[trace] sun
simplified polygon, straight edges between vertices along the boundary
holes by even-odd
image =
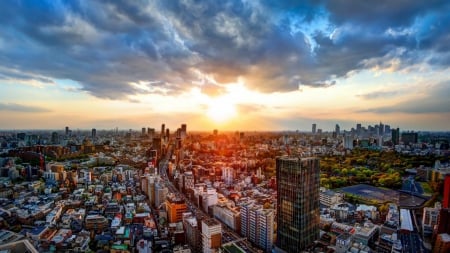
[[[237,112],[236,113],[236,108],[234,104],[222,98],[218,98],[218,99],[211,100],[208,105],[207,114],[208,117],[214,121],[220,123],[222,123],[231,119],[236,116]]]

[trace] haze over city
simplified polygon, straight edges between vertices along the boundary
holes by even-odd
[[[215,128],[223,130],[310,130],[313,122],[325,130],[332,130],[337,122],[347,130],[358,122],[365,125],[388,121],[392,127],[415,130],[450,130],[450,102],[449,51],[450,3],[446,1],[378,1],[374,4],[367,1],[273,1],[134,1],[3,1],[0,5],[0,115],[3,119],[0,129],[61,129],[68,124],[73,129],[136,128],[160,121],[173,126],[187,121],[191,130],[209,130]]]

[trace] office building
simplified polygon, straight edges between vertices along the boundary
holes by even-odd
[[[353,145],[354,141],[353,136],[352,136],[348,134],[344,134],[344,139],[343,144],[345,149],[351,149],[349,150],[353,149]]]
[[[148,128],[148,129],[147,133],[148,131],[148,136],[150,140],[154,140],[152,139],[156,137],[155,134],[155,129],[153,128]]]
[[[161,126],[161,130],[160,135],[161,139],[164,139],[165,135],[165,124],[162,124]]]
[[[229,167],[223,167],[222,170],[222,178],[225,184],[230,185],[233,183],[233,175],[234,171],[233,168]]]
[[[316,123],[312,124],[312,134],[316,134],[316,124],[314,124]]]
[[[240,214],[241,216],[241,235],[248,238],[249,241],[261,248],[266,252],[271,252],[273,244],[274,222],[274,209],[264,209],[262,205],[255,204],[253,201],[248,201],[241,204]]]
[[[187,126],[186,124],[182,124],[181,127],[180,136],[182,139],[186,138],[187,134]]]
[[[339,124],[336,124],[335,129],[336,136],[340,135],[340,128]]]
[[[276,168],[277,190],[278,195],[277,202],[277,236],[276,247],[286,252],[297,252],[300,250],[304,250],[309,246],[313,244],[315,240],[319,239],[319,176],[320,172],[319,159],[315,158],[283,157],[276,158]]]
[[[180,198],[176,197],[171,197],[173,198],[168,198],[166,201],[166,207],[168,218],[168,222],[170,223],[174,223],[181,222],[183,217],[183,213],[187,212],[187,206],[185,202],[185,201]]]
[[[402,141],[405,145],[416,144],[418,143],[418,133],[414,132],[406,132],[401,134],[401,139]]]
[[[169,140],[170,136],[170,129],[168,128],[166,129],[165,140]]]
[[[51,137],[51,143],[54,144],[59,144],[59,137],[57,132],[52,132]]]
[[[231,206],[227,203],[225,203],[221,202],[216,205],[213,206],[213,209],[214,217],[226,224],[229,227],[235,231],[239,233],[240,231],[241,222],[240,215],[240,211],[236,208]]]
[[[91,138],[94,139],[95,139],[97,135],[96,134],[96,129],[94,128],[92,128],[91,133]]]
[[[185,171],[184,174],[183,187],[183,191],[185,191],[187,189],[192,189],[194,188],[195,180],[194,175],[192,171]]]
[[[155,199],[154,204],[155,202],[155,207],[159,209],[161,205],[162,204],[163,204],[167,196],[168,192],[168,188],[163,184],[159,182],[155,184]]]
[[[207,218],[209,219],[204,219],[201,221],[202,225],[202,234],[203,252],[206,253],[213,253],[218,252],[219,249],[221,245],[221,241],[222,231],[221,224],[216,220],[212,218]]]
[[[193,214],[189,212],[183,214],[183,225],[186,232],[186,240],[190,247],[192,248],[193,252],[201,252],[201,246],[202,238],[200,233],[200,229],[198,227],[198,222],[195,216],[191,215]]]
[[[398,145],[400,141],[400,131],[398,127],[397,129],[393,129],[391,130],[391,134],[392,144],[394,145]]]
[[[441,208],[441,204],[438,202],[436,202],[434,207],[424,207],[423,211],[422,224],[422,229],[424,236],[428,236],[432,235],[434,227],[438,224],[438,220],[439,214]]]

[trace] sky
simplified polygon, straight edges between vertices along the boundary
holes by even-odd
[[[75,129],[98,129],[159,127],[162,122],[174,130],[185,122],[190,130],[310,130],[312,122],[325,131],[332,131],[337,123],[344,129],[349,129],[358,123],[375,125],[380,122],[405,130],[450,131],[450,2],[446,0],[400,0],[260,1],[256,0],[216,1],[182,0],[178,1],[56,0],[40,1],[0,0],[0,129],[62,129],[66,126]]]

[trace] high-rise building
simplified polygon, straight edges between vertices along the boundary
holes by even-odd
[[[438,224],[438,218],[441,207],[440,203],[436,202],[434,207],[424,207],[423,211],[422,224],[422,229],[424,236],[428,236],[432,235],[434,227]]]
[[[161,131],[160,136],[161,134],[161,139],[164,139],[165,135],[165,124],[162,124],[161,127]]]
[[[148,129],[147,133],[148,131],[148,136],[150,140],[154,140],[152,139],[156,137],[155,134],[155,129],[153,128],[148,128]]]
[[[285,157],[278,157],[276,161],[277,196],[277,235],[276,248],[288,252],[298,252],[305,249],[314,243],[319,237],[319,190],[320,184],[319,176],[320,172],[319,159],[315,158]]]
[[[171,197],[173,198],[168,198],[166,201],[166,205],[168,218],[168,222],[170,223],[174,223],[181,222],[183,217],[183,212],[184,214],[187,210],[187,206],[185,202],[181,198],[175,197]]]
[[[395,128],[397,129],[392,129],[391,132],[391,137],[393,145],[398,145],[400,141],[400,132],[399,128]]]
[[[312,125],[312,134],[316,134],[316,127],[317,127],[315,123],[313,124]]]
[[[201,221],[202,225],[202,232],[203,252],[206,253],[210,253],[217,252],[221,245],[221,239],[222,231],[221,224],[216,220],[212,218],[208,218],[210,219],[204,219]]]
[[[141,131],[142,131],[141,134],[143,136],[147,135],[146,134],[146,129],[144,126]]]
[[[412,144],[416,144],[418,141],[418,133],[416,132],[405,132],[401,134],[401,138],[402,142],[406,145]]]
[[[390,125],[385,125],[384,128],[384,134],[388,135],[389,134],[391,133]]]
[[[362,126],[359,122],[356,126],[356,131],[357,135],[360,135],[362,130]]]
[[[379,128],[379,135],[384,135],[385,127],[383,123],[381,122],[380,121]]]
[[[69,128],[67,125],[65,128],[65,135],[68,136],[69,134]]]
[[[183,139],[186,138],[187,134],[187,126],[186,124],[182,124],[181,127],[180,137]]]
[[[222,170],[222,178],[225,184],[230,185],[233,183],[233,168],[229,167],[223,167]]]
[[[51,139],[52,144],[59,144],[59,140],[58,133],[56,132],[52,132]]]
[[[91,138],[94,139],[96,138],[96,129],[94,128],[92,128],[91,133]]]
[[[162,204],[163,204],[167,196],[168,192],[168,188],[163,184],[159,182],[157,183],[155,183],[155,207],[159,209],[161,205]]]
[[[336,124],[335,129],[335,131],[336,135],[340,135],[340,128],[339,124]]]
[[[241,234],[249,239],[249,241],[257,245],[263,249],[267,252],[271,252],[272,247],[273,243],[274,221],[274,209],[264,209],[262,205],[255,204],[249,201],[250,202],[243,203],[240,210],[241,218]]]
[[[192,213],[188,212],[190,213],[184,213],[183,216],[183,225],[186,232],[187,241],[189,245],[193,250],[193,252],[201,252],[201,238],[200,230],[198,227],[198,223],[196,217],[192,215]]]

